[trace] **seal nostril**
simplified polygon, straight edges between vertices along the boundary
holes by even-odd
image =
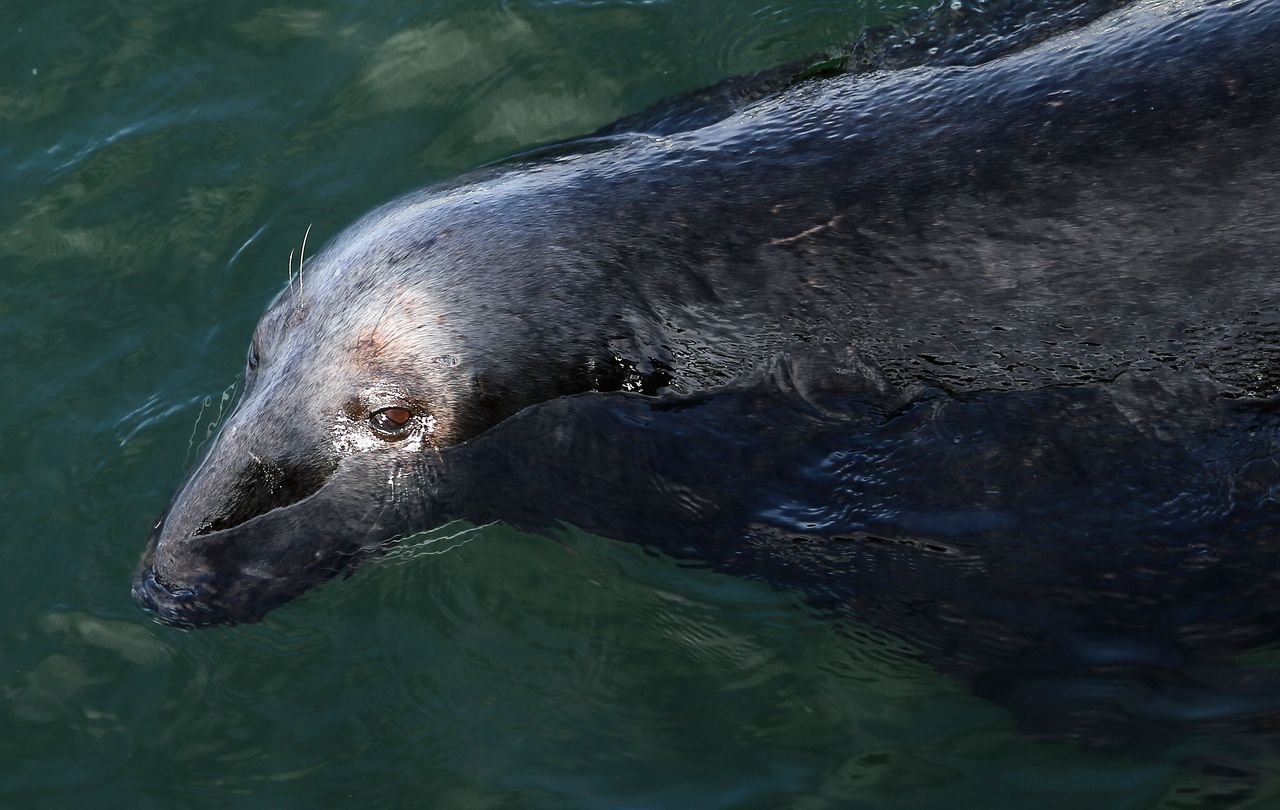
[[[162,580],[154,569],[148,568],[137,575],[132,590],[135,600],[144,608],[165,624],[176,627],[194,627],[213,623],[208,616],[209,609],[205,602],[208,597],[201,587],[171,587]]]
[[[132,597],[145,609],[154,611],[158,608],[145,578],[140,578],[135,581],[132,590]]]
[[[149,597],[153,599],[157,593],[168,600],[177,601],[187,601],[195,599],[198,594],[195,589],[186,587],[174,587],[160,579],[158,573],[153,569],[146,578],[145,584]]]

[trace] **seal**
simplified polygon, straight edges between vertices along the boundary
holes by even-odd
[[[786,357],[791,369],[818,369],[813,386],[861,391],[900,404],[927,386],[959,394],[1085,386],[1160,363],[1194,369],[1230,397],[1267,396],[1279,392],[1264,336],[1280,328],[1280,8],[1279,4],[1152,0],[1132,5],[1079,30],[977,65],[917,68],[807,80],[694,130],[613,140],[608,147],[504,166],[390,202],[349,227],[311,259],[263,316],[251,339],[243,398],[154,528],[134,583],[134,596],[165,621],[186,626],[256,620],[277,605],[377,554],[397,537],[467,515],[450,459],[523,410],[585,392],[611,392],[627,402],[686,400],[740,390]]]

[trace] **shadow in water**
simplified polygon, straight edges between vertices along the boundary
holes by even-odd
[[[588,395],[547,402],[443,456],[439,503],[456,517],[507,521],[533,530],[561,522],[804,593],[814,608],[851,629],[870,628],[909,641],[925,661],[1016,711],[1025,731],[1102,742],[1158,741],[1179,730],[1262,730],[1280,722],[1280,672],[1242,665],[1240,656],[1265,650],[1277,639],[1277,457],[1280,423],[1275,401],[1229,400],[1193,375],[1164,371],[1124,374],[1109,384],[955,396],[933,389],[902,403],[874,394],[801,393],[793,384],[766,384],[694,399],[663,401],[628,395]]]

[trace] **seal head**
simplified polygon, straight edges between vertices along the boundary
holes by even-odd
[[[489,273],[511,279],[528,272],[527,263],[519,250],[494,251],[475,214],[439,197],[423,196],[373,212],[305,265],[299,279],[280,295],[256,327],[247,359],[245,394],[152,532],[134,583],[134,597],[168,623],[192,625],[253,620],[314,584],[350,570],[405,532],[429,526],[442,507],[437,483],[440,449],[457,445],[527,405],[576,391],[617,388],[622,380],[617,362],[590,356],[586,343],[566,339],[552,317],[540,326],[520,297],[477,296],[474,277],[464,284],[457,278],[481,256]],[[573,275],[568,252],[559,252],[557,272]]]

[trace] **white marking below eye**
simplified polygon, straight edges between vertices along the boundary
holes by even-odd
[[[345,455],[371,451],[386,447],[388,443],[386,441],[369,434],[358,425],[339,425],[335,433],[333,445],[336,452]]]
[[[435,417],[428,417],[425,421],[425,429],[410,435],[407,439],[400,441],[388,441],[373,434],[363,422],[343,420],[334,428],[332,446],[337,453],[344,455],[382,450],[392,447],[413,451],[425,450],[427,446],[426,435],[435,431]]]

